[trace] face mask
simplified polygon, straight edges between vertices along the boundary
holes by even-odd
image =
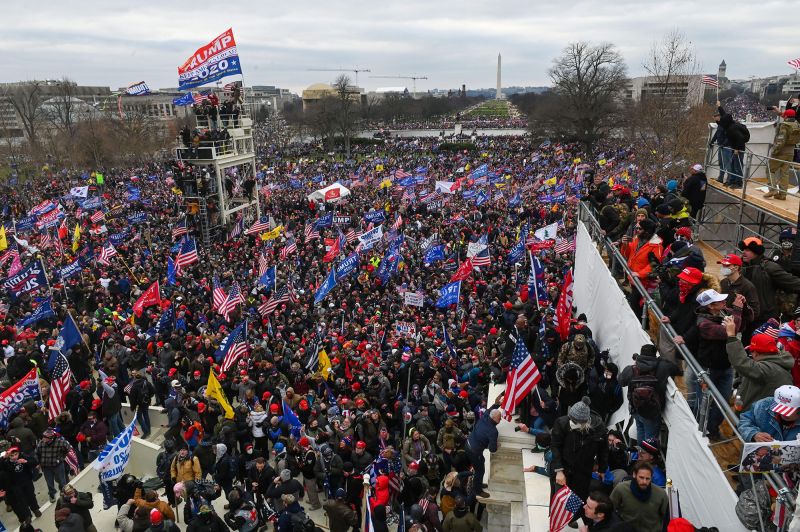
[[[589,423],[588,422],[582,423],[577,423],[571,420],[569,422],[571,431],[572,430],[579,430],[584,432],[588,431],[589,427]]]
[[[247,454],[251,455],[253,454],[253,450],[251,449],[249,449],[245,452],[247,452]]]
[[[607,372],[604,374],[605,378],[610,380],[613,376],[612,373],[608,372]]]
[[[732,269],[727,267],[722,266],[721,268],[720,266],[720,273],[721,275],[726,277],[730,275],[732,273]]]

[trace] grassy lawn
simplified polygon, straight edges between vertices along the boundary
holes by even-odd
[[[466,117],[481,118],[505,118],[509,117],[509,113],[508,102],[504,100],[488,100],[466,113]]]

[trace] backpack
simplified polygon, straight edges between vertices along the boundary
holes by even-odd
[[[735,511],[737,516],[745,527],[752,530],[758,530],[760,527],[760,522],[759,513],[765,525],[767,525],[767,530],[776,530],[770,519],[771,509],[771,499],[767,488],[765,482],[759,481],[754,483],[754,489],[747,489],[741,493],[735,507]]]
[[[730,130],[741,132],[740,133],[745,143],[750,141],[750,134],[748,129],[743,123],[736,122],[729,127]]]
[[[629,400],[631,412],[640,415],[645,418],[652,419],[659,417],[661,413],[661,402],[659,392],[659,380],[654,373],[643,373],[638,366],[633,365],[633,377],[629,384]]]
[[[292,527],[292,532],[315,532],[316,527],[312,519],[303,511],[295,513],[290,513],[290,520]]]

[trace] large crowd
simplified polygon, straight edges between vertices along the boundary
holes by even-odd
[[[583,530],[661,531],[669,520],[661,411],[665,405],[666,377],[684,372],[672,340],[643,346],[632,367],[619,368],[597,345],[583,315],[557,324],[556,304],[573,263],[577,204],[582,198],[595,208],[606,235],[617,242],[635,275],[658,297],[679,337],[702,362],[721,391],[730,394],[736,372],[746,437],[759,441],[794,438],[800,398],[792,356],[800,356],[793,326],[779,344],[757,327],[785,316],[775,291],[783,291],[792,318],[800,279],[791,271],[789,237],[774,261],[757,238],[742,242],[742,254],[725,257],[722,283],[709,274],[689,228],[705,201],[702,168],[691,168],[689,178],[640,175],[631,149],[609,146],[591,157],[574,144],[532,143],[529,137],[477,138],[475,152],[440,151],[438,139],[389,140],[382,147],[356,146],[349,160],[312,152],[310,146],[257,145],[259,199],[264,220],[235,221],[203,246],[196,217],[185,213],[177,171],[193,173],[191,166],[165,161],[130,169],[98,169],[83,174],[47,167],[15,186],[3,186],[4,266],[17,272],[38,258],[48,273],[49,286],[3,298],[4,390],[39,367],[41,394],[9,415],[0,442],[0,496],[24,526],[41,514],[33,479],[43,473],[60,532],[93,531],[91,494],[78,492],[68,479],[124,430],[122,403],[136,410],[140,436],[152,436],[148,407],[161,407],[167,418],[162,449],[149,481],[126,475],[101,485],[105,509],[117,510],[116,524],[122,531],[173,531],[179,519],[192,531],[312,530],[311,513],[323,509],[331,532],[358,529],[366,512],[376,532],[402,521],[406,531],[478,531],[492,483],[484,470],[484,450],[497,451],[498,425],[507,414],[544,457],[553,492],[567,484],[582,501]],[[542,378],[514,412],[501,412],[502,397],[489,401],[490,383],[504,383],[520,343],[538,365]],[[61,409],[53,416],[51,388],[62,352],[72,375]],[[637,437],[605,425],[622,404],[627,393]],[[311,191],[338,181],[352,192],[334,203],[309,200]],[[199,259],[173,271],[168,264],[195,238]],[[438,291],[457,277],[462,279],[459,294],[443,303]],[[74,320],[81,340],[63,349],[64,329]],[[159,297],[148,307],[134,304],[159,280]],[[358,238],[382,224],[383,238],[368,246]],[[489,261],[473,266],[475,248],[488,250]],[[536,239],[535,231],[556,223],[557,234]],[[718,437],[721,415],[708,421],[712,437]],[[256,222],[268,224],[256,232],[233,230]],[[328,281],[353,256],[357,266]],[[88,198],[70,196],[73,187],[86,187]],[[211,502],[224,497],[225,511],[218,514]],[[244,350],[230,349],[238,330]],[[531,272],[533,258],[543,264],[541,273]],[[632,293],[631,306],[639,309],[642,301]],[[45,303],[54,311],[38,320]]]

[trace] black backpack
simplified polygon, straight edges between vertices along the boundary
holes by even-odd
[[[659,380],[654,372],[642,372],[638,366],[633,365],[633,377],[629,384],[629,400],[631,412],[640,415],[645,418],[652,419],[659,417],[661,413],[661,401],[659,391]]]
[[[316,532],[316,527],[312,519],[303,511],[295,513],[290,513],[290,518],[293,532]]]
[[[750,134],[748,129],[743,123],[736,122],[730,126],[731,131],[732,130],[738,131],[741,135],[745,143],[750,141]]]

